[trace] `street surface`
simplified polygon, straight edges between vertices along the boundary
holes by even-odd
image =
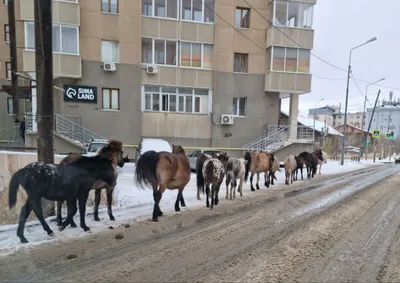
[[[66,242],[55,242],[20,250],[15,254],[0,258],[0,281],[27,282],[169,282],[193,281],[210,282],[277,282],[288,281],[317,282],[352,281],[365,282],[400,281],[400,181],[399,166],[387,165],[374,166],[344,174],[326,176],[318,175],[310,181],[298,181],[289,186],[276,186],[267,190],[263,185],[260,191],[252,192],[245,185],[244,194],[253,196],[243,201],[238,198],[232,201],[225,200],[225,186],[220,191],[220,204],[211,211],[205,207],[194,210],[189,208],[178,214],[170,213],[161,218],[159,223],[149,221],[139,222]],[[114,238],[119,232],[123,235],[122,239]]]

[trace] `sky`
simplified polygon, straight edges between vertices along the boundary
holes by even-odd
[[[393,97],[400,97],[400,24],[398,20],[398,12],[400,8],[400,0],[317,0],[314,10],[313,26],[314,30],[314,46],[311,53],[342,69],[347,70],[350,49],[376,36],[378,40],[353,50],[351,64],[354,76],[358,85],[350,78],[348,109],[349,112],[363,111],[364,97],[367,84],[385,78],[382,82],[368,87],[368,99],[371,104],[367,103],[367,107],[373,107],[378,90],[381,89],[380,100],[384,98],[388,99],[390,91],[393,91]],[[342,103],[342,111],[344,111],[346,88],[347,71],[341,71],[325,63],[311,55],[312,88],[310,93],[301,95],[299,103],[300,115],[308,115],[308,109],[313,108],[317,102],[317,108],[329,105],[338,105]],[[289,97],[282,100],[282,111],[289,112]],[[318,103],[323,98],[325,99]]]

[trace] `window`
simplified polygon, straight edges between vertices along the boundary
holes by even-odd
[[[312,29],[313,13],[313,4],[309,4],[305,3],[277,0],[274,1],[273,24],[276,26],[283,26],[290,27]]]
[[[234,56],[234,72],[247,73],[248,71],[248,54],[235,53]]]
[[[53,48],[53,52],[61,53],[74,54],[79,54],[79,34],[77,26],[63,25],[53,24],[52,32],[53,42],[52,41]],[[35,50],[35,30],[33,22],[25,22],[25,43],[26,49]]]
[[[101,0],[102,5],[101,6],[101,12],[106,13],[111,13],[118,14],[118,0]]]
[[[214,23],[214,0],[181,0],[181,19],[183,20],[201,22],[210,23]]]
[[[212,68],[213,56],[213,46],[209,44],[196,43],[186,42],[180,42],[180,66],[188,67],[205,68]]]
[[[11,42],[10,41],[10,36],[9,25],[5,24],[4,27],[4,41],[7,43]]]
[[[240,98],[233,98],[232,111],[232,115],[241,116],[246,116],[247,100],[247,98],[242,98],[242,97]]]
[[[109,110],[120,110],[119,93],[119,89],[115,89],[103,88],[102,91],[102,96],[103,100],[102,105],[102,109]]]
[[[177,56],[179,43],[175,41],[166,40],[162,39],[142,38],[142,63],[149,64],[165,65],[174,66],[178,66]],[[208,44],[185,42],[180,42],[180,66],[189,67],[204,68],[211,69],[213,66],[213,45]]]
[[[153,64],[166,65],[177,66],[177,41],[172,41],[160,39],[142,38],[142,63]]]
[[[144,103],[144,111],[167,112],[197,113],[200,114],[208,114],[209,94],[209,89],[198,89],[179,87],[178,88],[169,86],[154,86],[146,85],[144,88],[144,93],[143,97]]]
[[[167,18],[177,19],[178,11],[178,0],[142,0],[142,15],[154,17],[158,17]]]
[[[12,98],[7,98],[7,113],[12,115],[13,113],[13,102]]]
[[[8,0],[3,0],[3,4],[6,5],[8,5]]]
[[[272,47],[272,59],[273,57],[271,69],[274,71],[296,72],[303,73],[309,73],[310,69],[310,50],[305,49],[301,49],[280,47]]]
[[[236,8],[235,25],[236,27],[243,28],[249,28],[249,21],[250,9],[246,8]]]
[[[118,63],[119,61],[119,42],[115,41],[112,41],[102,40],[101,45],[101,61],[104,62]]]
[[[11,64],[10,62],[6,62],[6,79],[11,79]]]

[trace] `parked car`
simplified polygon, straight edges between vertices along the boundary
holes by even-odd
[[[190,154],[188,156],[190,164],[191,169],[193,172],[196,168],[196,165],[197,157],[202,153],[211,155],[217,153],[221,152],[217,150],[209,150],[199,149],[201,150],[196,150]]]
[[[172,152],[172,148],[170,144],[166,141],[162,139],[150,138],[145,138],[140,142],[139,146],[136,151],[135,161],[137,162],[142,154],[144,154],[146,151],[153,150],[157,152],[163,151]]]
[[[83,151],[82,155],[87,156],[95,156],[98,149],[99,149],[107,145],[109,141],[108,140],[98,139],[93,139],[89,144],[87,149],[84,151]]]
[[[400,155],[397,155],[395,158],[395,162],[396,164],[400,163]]]

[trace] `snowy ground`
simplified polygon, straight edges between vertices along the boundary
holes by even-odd
[[[151,189],[141,190],[135,187],[134,180],[134,163],[127,163],[124,167],[119,170],[118,184],[116,188],[116,203],[112,210],[116,220],[115,222],[109,220],[106,210],[102,206],[99,216],[101,220],[100,222],[93,221],[93,216],[89,208],[86,222],[92,231],[91,233],[95,233],[103,229],[110,229],[110,226],[116,226],[123,225],[128,222],[145,220],[151,218],[153,206],[153,194]],[[0,226],[0,255],[4,255],[22,248],[28,248],[34,245],[38,245],[49,241],[64,240],[73,237],[83,237],[89,235],[90,233],[84,233],[81,228],[72,228],[68,227],[62,232],[59,231],[53,216],[46,220],[55,233],[55,237],[49,237],[43,230],[38,221],[33,221],[26,224],[25,231],[25,235],[30,244],[20,244],[19,239],[16,235],[17,224]],[[324,175],[335,174],[360,169],[375,163],[371,161],[361,163],[346,161],[344,166],[340,166],[338,161],[328,161],[328,163],[323,165],[321,172]],[[196,175],[192,174],[191,180],[184,192],[185,201],[188,208],[182,208],[183,212],[189,209],[195,209],[201,207],[205,207],[205,201],[204,197],[199,201],[196,197]],[[164,213],[167,215],[175,214],[174,205],[178,191],[167,191],[163,194],[160,206]],[[283,170],[277,174],[278,181],[275,182],[278,185],[284,184],[284,169],[280,169]],[[223,202],[225,199],[225,185],[222,185],[219,197]],[[249,189],[249,181],[243,188],[245,194]],[[74,219],[79,227],[79,216],[77,215]],[[380,164],[386,160],[377,161],[375,164]],[[279,189],[279,186],[274,186],[274,190]],[[264,181],[264,176],[260,176],[261,180]]]

